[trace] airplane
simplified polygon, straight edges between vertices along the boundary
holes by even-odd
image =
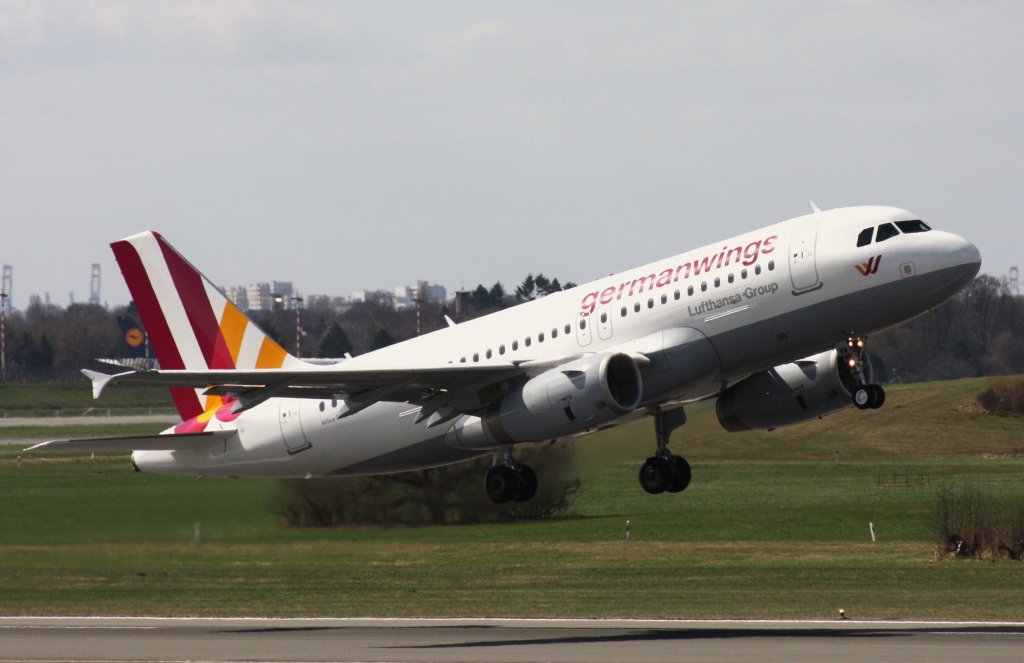
[[[290,356],[157,232],[143,232],[110,244],[159,360],[159,370],[83,371],[91,380],[95,399],[112,383],[169,386],[182,421],[158,435],[44,442],[29,449],[130,450],[135,471],[206,476],[314,477],[381,474],[433,467],[491,454],[495,461],[484,477],[485,494],[496,503],[529,501],[538,489],[536,472],[515,458],[515,447],[573,438],[650,415],[655,423],[654,452],[641,466],[638,479],[646,493],[679,493],[690,484],[692,473],[686,459],[669,451],[669,436],[686,422],[685,405],[716,397],[718,420],[727,431],[770,429],[820,418],[850,405],[864,410],[883,406],[885,390],[874,382],[865,349],[866,337],[930,311],[966,286],[980,272],[981,254],[967,239],[932,228],[911,212],[892,207],[867,206],[822,210],[812,203],[812,212],[456,325],[449,317],[445,328],[327,366]]]

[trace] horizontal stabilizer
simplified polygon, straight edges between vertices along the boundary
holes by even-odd
[[[25,452],[38,451],[51,451],[55,450],[83,452],[108,451],[119,451],[124,452],[150,450],[165,450],[169,451],[198,450],[211,444],[225,440],[235,434],[234,430],[191,433],[139,436],[127,436],[100,438],[60,439],[42,442],[24,450]]]

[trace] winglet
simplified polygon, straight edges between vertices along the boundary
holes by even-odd
[[[812,209],[813,213],[820,213],[821,211],[814,201],[810,199],[810,205]]]
[[[130,371],[114,374],[108,374],[102,373],[88,369],[82,369],[82,373],[91,380],[92,386],[93,398],[98,399],[107,385],[116,378],[134,373],[134,371]]]

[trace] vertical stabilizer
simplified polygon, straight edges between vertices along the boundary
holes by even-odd
[[[201,273],[157,233],[148,231],[114,242],[111,246],[130,291],[161,368],[194,370],[223,369],[281,368],[302,363],[269,337]],[[219,396],[202,396],[202,390],[171,389],[180,416],[186,421],[223,404]]]

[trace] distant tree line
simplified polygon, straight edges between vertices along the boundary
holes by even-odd
[[[423,302],[418,313],[415,308],[396,309],[393,296],[385,291],[371,293],[365,300],[342,312],[326,306],[300,309],[299,314],[299,352],[304,357],[336,358],[361,354],[387,346],[446,326],[445,315],[461,321],[487,314],[564,289],[575,287],[572,283],[561,284],[557,278],[549,279],[542,274],[530,274],[509,294],[499,281],[488,287],[481,285],[467,293],[460,293],[457,308],[438,302]],[[5,319],[5,350],[8,381],[35,381],[80,379],[79,369],[89,366],[95,358],[121,358],[129,354],[117,322],[117,316],[126,315],[141,322],[133,304],[108,309],[93,304],[74,304],[66,308],[34,302],[25,311],[15,311]],[[247,312],[261,328],[290,352],[296,353],[296,311],[278,307],[269,311]]]
[[[947,303],[928,314],[870,338],[869,348],[878,381],[913,381],[1024,373],[1024,298],[1012,295],[1005,282],[984,274]],[[390,293],[380,292],[342,312],[327,307],[303,309],[299,312],[301,355],[305,357],[343,358],[346,354],[359,355],[417,335],[446,327],[445,314],[460,321],[491,313],[574,286],[540,274],[530,274],[510,292],[499,282],[458,294],[454,305],[426,301],[418,312],[413,308],[396,309]],[[75,304],[66,308],[38,303],[7,316],[5,335],[8,380],[78,379],[78,370],[99,357],[126,357],[126,347],[116,320],[118,314],[139,318],[132,305],[109,309],[89,304]],[[290,352],[296,352],[296,311],[280,309],[250,313],[256,323]]]

